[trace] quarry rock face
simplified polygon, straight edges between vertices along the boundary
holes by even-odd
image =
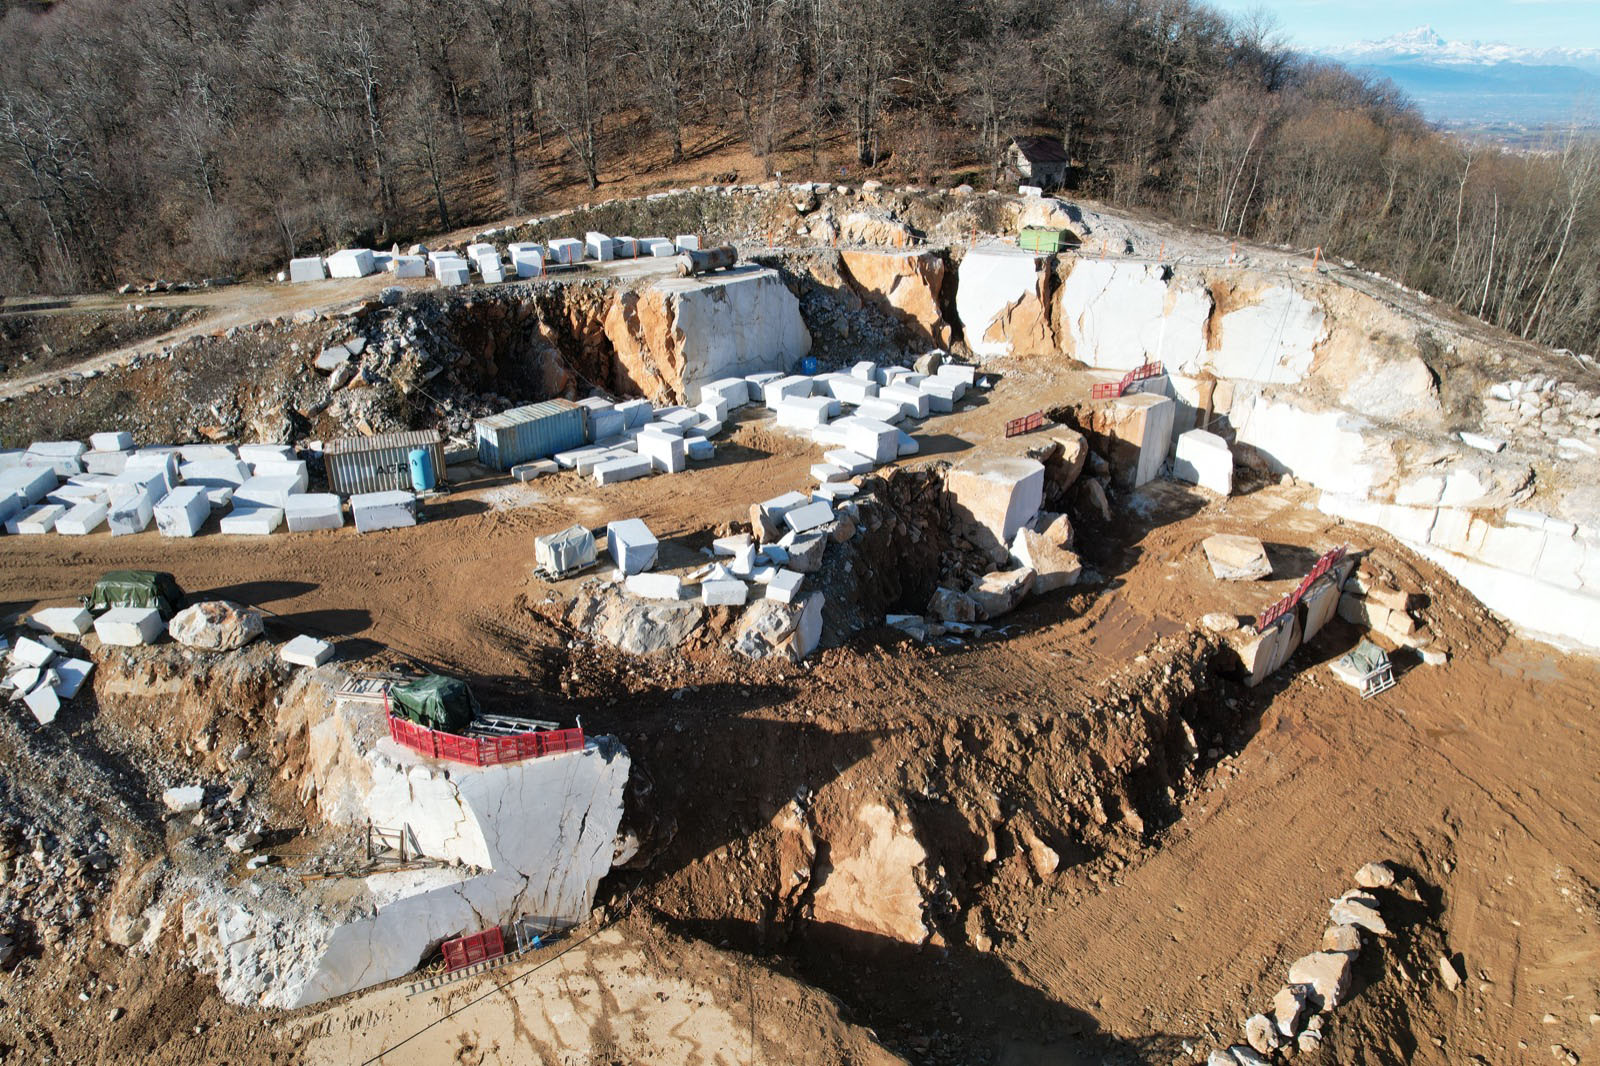
[[[869,802],[860,807],[846,837],[832,842],[832,868],[815,892],[812,918],[820,924],[832,924],[913,944],[923,943],[929,932],[923,918],[923,895],[918,879],[928,854],[909,826],[881,803]]]
[[[1289,286],[1278,285],[1256,295],[1248,304],[1220,316],[1220,346],[1206,356],[1205,364],[1217,377],[1266,383],[1295,383],[1304,379],[1311,369],[1316,347],[1327,338],[1327,315],[1319,305]]]
[[[800,314],[799,303],[773,269],[741,268],[701,277],[661,279],[644,289],[618,293],[605,316],[604,331],[615,350],[617,376],[651,400],[683,403],[698,395],[700,386],[715,380],[789,368],[810,351],[811,337]]]
[[[942,255],[932,252],[897,252],[858,250],[847,250],[840,253],[843,264],[851,278],[867,299],[887,308],[906,325],[909,331],[923,341],[945,349],[951,344],[953,330],[944,319],[939,301],[945,278],[945,261]]]
[[[959,265],[956,307],[968,348],[980,359],[1016,354],[1053,354],[1056,349],[1049,306],[1050,276],[1033,253],[1002,245],[986,245],[969,251]]]
[[[370,875],[352,889],[293,879],[256,881],[249,893],[216,886],[197,887],[182,911],[184,935],[199,966],[215,974],[223,995],[232,1002],[283,1008],[305,1006],[410,973],[437,942],[529,915],[573,924],[587,917],[598,882],[611,868],[630,762],[627,752],[611,737],[592,738],[583,750],[483,768],[428,759],[387,739],[372,740],[369,709],[340,710],[311,729],[312,784],[325,818],[339,823],[407,827],[419,853],[442,864],[412,871]]]
[[[1161,265],[1119,261],[1079,259],[1073,265],[1057,296],[1057,312],[1064,348],[1090,367],[1127,371],[1154,359],[1174,368],[1202,364],[1207,342],[1206,329],[1213,307],[1210,293],[1198,285],[1169,285],[1170,269]]]

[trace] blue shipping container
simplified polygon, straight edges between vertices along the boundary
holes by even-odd
[[[567,400],[555,399],[514,409],[476,420],[478,458],[483,466],[505,471],[518,464],[549,457],[559,452],[583,446],[586,442],[586,409]]]

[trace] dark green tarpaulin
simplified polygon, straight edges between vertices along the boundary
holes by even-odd
[[[155,607],[163,620],[170,620],[182,604],[185,595],[170,573],[135,570],[120,570],[107,573],[95,585],[86,605],[93,612],[98,612],[114,607]]]
[[[414,681],[394,684],[389,691],[393,714],[397,716],[435,730],[463,734],[479,710],[479,705],[467,684],[459,679],[435,675],[428,675]]]

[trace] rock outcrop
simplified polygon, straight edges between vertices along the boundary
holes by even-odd
[[[641,290],[618,292],[604,320],[604,331],[615,351],[617,380],[655,402],[690,402],[697,398],[699,385],[717,379],[774,370],[787,371],[811,349],[811,338],[800,313],[799,303],[774,270],[746,267],[698,278],[665,278]]]
[[[939,300],[945,281],[946,266],[944,256],[933,251],[899,252],[848,250],[840,252],[843,264],[851,279],[866,299],[888,310],[903,323],[909,333],[921,341],[943,348],[949,348],[953,332],[943,315]]]

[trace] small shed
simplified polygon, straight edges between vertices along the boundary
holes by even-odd
[[[1070,162],[1066,149],[1058,138],[1046,136],[1021,136],[1012,139],[1007,149],[1006,164],[1029,184],[1035,185],[1047,190],[1059,187],[1065,183]]]

